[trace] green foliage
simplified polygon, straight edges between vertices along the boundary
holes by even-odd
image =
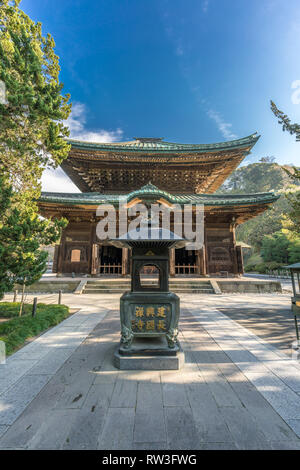
[[[288,230],[296,235],[300,233],[300,191],[296,194],[290,194],[287,196],[291,205],[291,209],[286,225],[287,230]],[[278,123],[282,125],[283,131],[288,131],[292,135],[296,135],[296,141],[300,141],[300,125],[296,123],[292,124],[288,116],[283,112],[279,110],[273,101],[271,101],[271,109],[274,114],[278,119]],[[296,184],[300,184],[300,169],[293,166],[293,170],[286,169],[286,173],[293,179]]]
[[[23,214],[16,208],[12,206],[12,189],[3,178],[0,177],[0,300],[4,293],[12,288],[16,282],[25,286],[30,285],[37,281],[46,270],[47,253],[39,248],[42,245],[48,245],[54,242],[60,238],[62,229],[66,224],[66,220],[50,220],[42,219],[33,211]]]
[[[0,302],[0,318],[10,318],[18,316],[20,306],[20,302]],[[24,308],[23,310],[24,314],[27,314],[32,312],[32,305],[26,304],[24,304]]]
[[[278,109],[276,105],[273,101],[270,101],[271,105],[271,109],[274,114],[278,119],[278,123],[283,126],[282,127],[283,131],[287,131],[292,135],[296,135],[296,140],[300,142],[300,125],[296,123],[292,124],[291,121],[288,116]]]
[[[264,261],[267,262],[274,262],[280,265],[286,265],[292,263],[300,262],[300,237],[295,237],[291,238],[281,231],[282,232],[277,232],[272,235],[268,235],[263,238],[261,254]],[[276,269],[275,267],[268,269]]]
[[[1,0],[0,5],[0,79],[6,88],[5,101],[0,103],[0,298],[17,282],[24,286],[29,285],[39,279],[45,270],[47,254],[40,249],[40,245],[48,245],[58,240],[62,229],[66,224],[65,220],[42,220],[38,215],[36,202],[40,194],[40,180],[44,168],[58,166],[68,154],[70,147],[65,138],[70,134],[64,123],[70,113],[69,95],[62,96],[63,85],[59,80],[59,60],[54,51],[55,44],[51,35],[43,36],[41,24],[33,22],[19,7],[19,1]]]
[[[262,192],[266,192],[285,189],[289,187],[293,182],[291,177],[287,173],[284,168],[275,162],[273,157],[263,157],[259,162],[240,167],[232,173],[226,181],[219,189],[217,193],[221,194],[225,193],[236,194],[248,194]],[[287,168],[293,168],[288,166],[287,166]]]
[[[290,243],[286,235],[281,232],[277,232],[272,235],[267,235],[263,238],[262,242],[262,246],[261,253],[262,257],[265,262],[269,262],[274,261],[278,263],[284,263],[288,264],[289,260],[289,252],[288,250]]]
[[[267,269],[267,265],[265,263],[261,263],[259,264],[254,267],[254,271],[260,274],[265,274]]]
[[[261,262],[255,265],[248,265],[248,263],[245,267],[245,272],[253,272],[261,274],[265,274],[271,272],[269,271],[273,271],[280,270],[284,265],[283,263],[271,262]]]
[[[69,314],[69,308],[63,305],[52,305],[38,304],[36,317],[32,317],[29,312],[21,317],[12,318],[9,320],[0,324],[0,340],[4,341],[6,345],[6,351],[8,355],[12,354],[16,349],[23,345],[26,340],[39,334],[49,328],[58,324],[66,318]],[[7,311],[11,313],[14,309],[14,315],[10,315],[13,317],[17,316],[20,306],[18,303],[10,305],[0,303],[0,316],[7,317],[3,311],[7,307]]]
[[[290,210],[285,218],[284,223],[284,227],[287,231],[291,233],[292,237],[294,235],[296,236],[300,234],[300,191],[298,192],[291,192],[287,194],[287,198],[289,202],[290,206]],[[292,172],[288,172],[289,176],[295,180],[293,181],[300,183],[300,170],[294,167]]]
[[[262,214],[244,223],[237,228],[237,239],[245,242],[254,247],[255,250],[260,250],[262,245],[262,241],[265,235],[271,235],[274,233],[282,230],[286,216],[291,211],[291,205],[284,192],[283,192],[278,200],[267,210]]]
[[[41,24],[33,21],[18,7],[19,1],[12,2],[7,0],[1,0],[0,5],[0,79],[6,86],[6,104],[0,104],[0,165],[2,174],[8,177],[15,190],[16,201],[21,204],[23,200],[23,209],[40,195],[40,179],[44,168],[48,166],[55,167],[67,156],[70,148],[65,138],[70,134],[63,121],[70,115],[69,95],[61,95],[63,85],[59,80],[59,60],[54,51],[55,44],[53,38],[49,34],[43,38]]]
[[[291,198],[285,197],[289,191],[295,191],[291,194],[295,195],[298,187],[300,192],[300,180],[299,182],[292,178],[290,173],[292,166],[281,166],[276,163],[273,158],[267,157],[263,157],[259,162],[238,168],[228,179],[218,191],[218,193],[241,194],[247,194],[263,192],[274,190],[281,194],[279,200],[275,203],[266,211],[260,215],[237,227],[237,239],[251,245],[255,250],[259,251],[262,245],[262,241],[265,235],[271,235],[276,232],[280,231],[283,227],[283,221],[287,214],[291,212],[292,206]]]
[[[289,253],[289,263],[291,263],[291,264],[300,262],[300,237],[299,239],[293,240],[288,249]]]
[[[261,255],[258,253],[253,253],[247,261],[244,268],[246,272],[250,272],[255,270],[255,266],[263,262]]]

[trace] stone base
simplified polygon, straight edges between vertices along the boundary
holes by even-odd
[[[126,349],[119,345],[114,354],[114,363],[116,367],[122,370],[178,370],[184,365],[184,353],[179,344],[173,349],[168,348],[166,338],[164,337],[160,337],[156,338],[135,338],[130,349]]]

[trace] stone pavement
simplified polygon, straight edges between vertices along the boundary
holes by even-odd
[[[180,340],[186,354],[186,364],[181,371],[117,371],[112,364],[113,351],[119,340],[118,295],[77,297],[71,294],[64,296],[64,302],[72,307],[82,307],[80,311],[9,358],[6,365],[0,368],[0,449],[7,449],[210,449],[300,449],[300,365],[224,314],[219,309],[244,305],[260,307],[279,305],[287,306],[291,298],[283,295],[181,296],[182,315],[180,325]]]
[[[217,308],[221,312],[258,336],[289,356],[291,358],[293,350],[291,348],[292,343],[295,341],[295,324],[293,315],[291,313],[291,306],[290,303],[284,307],[274,305],[273,307],[257,308],[254,306],[242,305],[229,308]]]

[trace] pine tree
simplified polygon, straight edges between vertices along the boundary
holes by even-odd
[[[276,104],[272,101],[271,102],[271,109],[274,114],[278,119],[278,123],[283,126],[282,127],[283,131],[287,131],[292,135],[296,135],[296,140],[300,142],[300,125],[296,123],[292,124],[290,118],[285,114],[277,108]]]
[[[60,238],[62,228],[66,226],[66,222],[64,219],[57,221],[42,219],[33,211],[29,212],[25,214],[13,206],[13,192],[12,188],[4,178],[0,178],[0,212],[1,216],[0,223],[0,298],[17,283],[22,285],[22,299],[20,313],[21,315],[24,296],[25,286],[31,285],[39,279],[46,270],[47,257],[47,253],[40,249],[40,245],[48,245],[54,243]]]
[[[69,95],[62,95],[63,84],[59,80],[59,60],[54,51],[55,45],[53,38],[48,34],[45,38],[42,34],[41,24],[33,21],[19,8],[20,0],[0,0],[0,298],[17,282],[22,284],[23,288],[39,279],[45,270],[47,255],[40,249],[40,245],[48,245],[58,240],[62,229],[66,224],[66,220],[42,220],[38,215],[37,201],[40,195],[41,186],[40,182],[43,170],[47,167],[56,167],[67,157],[70,147],[66,140],[70,132],[64,123],[70,113]]]
[[[285,223],[285,228],[293,233],[297,236],[300,232],[300,192],[294,194],[291,193],[287,195],[289,201],[292,207],[292,210],[289,214],[286,222]],[[296,123],[292,124],[288,116],[283,112],[279,110],[273,101],[271,101],[271,109],[276,117],[278,118],[278,122],[282,125],[283,131],[288,131],[292,135],[296,135],[296,141],[300,141],[300,125]],[[292,171],[285,169],[286,173],[292,178],[299,184],[300,180],[300,172],[299,168],[294,167]]]
[[[54,51],[55,44],[53,38],[49,34],[43,38],[41,24],[33,21],[19,8],[20,0],[0,0],[0,81],[5,88],[5,100],[0,101],[0,169],[2,174],[8,177],[15,191],[14,196],[21,208],[22,200],[24,209],[39,197],[40,189],[40,180],[44,167],[56,167],[68,154],[69,146],[65,138],[69,135],[68,128],[64,125],[64,121],[70,113],[69,95],[61,95],[63,85],[59,80],[59,60]]]

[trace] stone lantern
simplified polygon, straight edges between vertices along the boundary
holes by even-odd
[[[299,330],[298,325],[297,316],[300,315],[300,263],[296,263],[285,267],[287,268],[285,269],[289,269],[291,273],[292,284],[293,290],[293,296],[291,300],[292,304],[292,311],[294,315],[295,322],[296,332],[298,347],[300,346],[299,335]]]
[[[167,229],[149,226],[139,233],[140,238],[136,239],[136,232],[130,232],[111,242],[114,246],[130,248],[132,252],[131,283],[131,291],[125,292],[120,300],[121,341],[114,355],[115,364],[118,368],[126,370],[136,370],[140,369],[151,370],[179,369],[184,362],[184,355],[177,338],[178,332],[178,324],[180,312],[180,301],[177,295],[169,291],[169,249],[176,247],[183,247],[186,241]]]

